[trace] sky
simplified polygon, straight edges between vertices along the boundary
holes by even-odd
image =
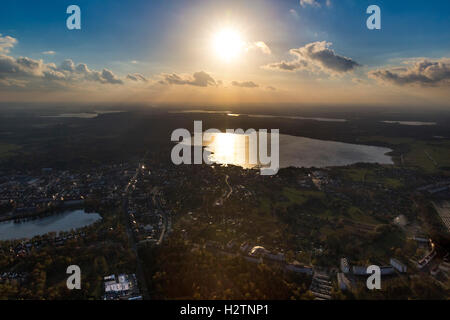
[[[247,103],[278,103],[340,105],[412,105],[450,108],[450,1],[387,0],[227,0],[135,0],[43,1],[2,0],[0,15],[0,102],[47,102],[122,103],[208,105],[221,105]],[[365,24],[369,16],[365,11],[369,5],[378,5],[381,10],[381,30],[369,30]],[[66,25],[68,6],[74,4],[81,8],[81,30],[69,30]]]

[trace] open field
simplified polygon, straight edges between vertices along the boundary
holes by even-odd
[[[397,178],[393,178],[381,176],[372,169],[368,168],[347,168],[340,170],[345,177],[354,182],[362,183],[381,184],[389,188],[395,189],[400,188],[404,186],[404,182]]]
[[[443,168],[450,168],[450,141],[446,140],[440,141],[433,141],[417,140],[409,138],[397,138],[378,136],[372,136],[368,137],[362,137],[357,139],[364,143],[373,142],[379,142],[387,144],[396,150],[400,154],[394,158],[395,162],[399,165],[414,166],[419,167],[428,172],[436,172]],[[403,161],[401,158],[403,155]]]
[[[269,213],[271,208],[278,209],[285,209],[293,205],[297,205],[302,206],[306,204],[308,200],[313,199],[319,200],[321,202],[325,200],[325,193],[317,191],[299,190],[294,188],[286,187],[280,192],[275,192],[276,201],[272,201],[268,198],[264,198],[260,199],[260,208],[262,212]]]

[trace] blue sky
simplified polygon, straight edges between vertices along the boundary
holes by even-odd
[[[16,53],[29,55],[52,49],[62,54],[95,64],[105,63],[105,58],[116,60],[139,58],[156,58],[163,59],[159,45],[168,33],[184,31],[174,29],[174,20],[183,19],[183,12],[189,12],[192,7],[205,6],[205,0],[158,0],[154,1],[142,0],[117,0],[37,1],[3,0],[0,15],[0,29],[3,34],[9,34],[20,40]],[[437,57],[450,51],[450,1],[388,0],[333,0],[331,8],[301,7],[297,0],[257,1],[224,1],[208,0],[209,6],[217,4],[218,8],[227,7],[237,11],[243,8],[249,12],[253,11],[258,15],[265,8],[269,11],[276,11],[281,21],[285,20],[290,39],[289,47],[301,46],[302,42],[314,40],[313,36],[302,33],[305,29],[313,33],[317,33],[335,44],[337,49],[348,50],[354,54],[370,61],[380,55],[395,55],[405,53],[410,56],[433,55]],[[379,33],[365,29],[365,10],[369,4],[378,4],[382,10],[382,29]],[[82,10],[82,31],[70,31],[65,28],[66,9],[69,4],[78,4]],[[285,17],[292,8],[300,15],[298,20],[286,21]]]
[[[18,41],[7,54],[16,58],[22,56],[58,65],[68,58],[77,63],[86,63],[91,69],[100,70],[105,68],[124,78],[129,73],[139,73],[150,78],[166,73],[192,73],[202,70],[211,71],[219,78],[249,81],[248,77],[269,83],[272,77],[279,87],[297,78],[300,82],[308,80],[303,69],[294,75],[269,74],[259,68],[271,62],[288,61],[294,57],[288,50],[302,47],[309,43],[326,41],[337,55],[350,58],[365,68],[379,68],[396,65],[409,58],[439,59],[450,56],[450,1],[388,0],[304,0],[303,6],[300,0],[257,0],[247,1],[191,0],[187,1],[173,0],[120,0],[35,1],[3,0],[0,14],[0,35],[14,37]],[[271,49],[271,55],[252,58],[250,62],[220,67],[217,62],[204,54],[206,38],[215,31],[217,21],[229,22],[239,27],[249,43],[262,41]],[[373,3],[380,6],[382,14],[382,30],[372,32],[366,28],[366,8]],[[80,6],[82,14],[82,30],[68,31],[65,22],[67,17],[66,8],[73,3]],[[236,79],[237,70],[245,71],[245,75]],[[44,55],[43,51],[54,51],[55,55]],[[313,75],[313,79],[324,77]]]

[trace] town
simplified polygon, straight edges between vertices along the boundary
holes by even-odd
[[[357,170],[373,171],[395,180],[411,179],[407,169],[390,169],[372,165],[367,165],[345,169],[289,169],[273,177],[260,176],[256,170],[244,170],[231,166],[202,166],[190,168],[181,166],[166,166],[143,159],[137,163],[125,163],[103,166],[89,172],[70,172],[44,168],[38,172],[13,172],[9,175],[2,175],[0,189],[2,221],[12,220],[17,224],[44,217],[72,208],[87,208],[100,214],[109,208],[121,208],[117,214],[124,216],[122,222],[131,250],[136,257],[135,280],[147,295],[146,260],[139,257],[139,253],[160,246],[160,253],[171,250],[172,242],[180,240],[194,252],[208,251],[219,258],[240,258],[251,264],[264,264],[275,270],[304,275],[301,281],[307,284],[308,291],[317,299],[336,299],[336,292],[358,292],[367,277],[367,261],[380,266],[383,281],[394,282],[395,278],[414,279],[415,274],[426,274],[444,289],[448,289],[449,255],[436,249],[425,228],[414,222],[414,212],[420,205],[408,206],[407,202],[417,203],[431,196],[437,201],[448,192],[450,182],[424,178],[415,182],[419,187],[403,192],[392,181],[355,182],[351,178]],[[10,240],[2,245],[4,255],[14,254],[15,259],[21,259],[47,246],[64,246],[72,241],[89,236],[89,226],[81,229],[25,240]],[[382,236],[387,237],[399,232],[405,237],[392,242],[406,247],[384,249],[383,244],[373,243],[375,252],[383,250],[375,256],[370,250],[360,251],[358,242],[367,243]],[[101,275],[105,280],[107,299],[139,296],[139,290],[130,295],[124,294],[131,285],[116,285],[106,283],[115,280],[114,276]],[[287,225],[274,219],[281,213],[287,219],[292,208],[303,221],[299,226],[293,220]],[[344,230],[354,236],[353,244],[346,241],[347,233],[339,242],[347,243],[343,249],[333,248],[340,233]],[[14,277],[24,283],[26,276],[21,272],[11,273],[5,265],[1,282]],[[371,198],[358,197],[360,183],[376,195],[371,197],[378,204],[370,205]],[[267,195],[266,179],[282,193]],[[371,213],[371,218],[364,216],[364,205],[384,214]],[[198,189],[202,198],[193,199],[190,190]],[[166,197],[177,193],[178,201],[167,202]],[[341,213],[312,214],[319,209],[325,212],[330,210]],[[353,256],[354,266],[341,252]],[[321,227],[321,235],[314,231]],[[268,203],[258,199],[270,199]],[[259,206],[259,214],[253,210]]]

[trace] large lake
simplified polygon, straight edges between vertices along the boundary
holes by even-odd
[[[402,125],[415,126],[434,126],[438,124],[436,122],[432,122],[414,121],[389,121],[385,120],[387,121],[382,121],[383,123],[394,124]]]
[[[340,142],[328,141],[288,135],[279,134],[279,143],[280,168],[292,167],[321,167],[344,166],[361,162],[368,163],[393,164],[392,158],[386,154],[392,151],[388,148],[373,146],[352,144]],[[247,135],[226,133],[218,133],[212,135],[211,143],[204,143],[206,150],[210,152],[210,158],[213,162],[221,164],[231,164],[240,166],[244,168],[251,168],[256,166],[248,163],[248,143],[249,139]],[[247,156],[241,156],[246,153]]]
[[[246,116],[252,118],[279,118],[299,120],[310,120],[328,122],[347,122],[347,120],[345,119],[336,118],[314,117],[291,116],[281,115],[254,114],[245,114],[233,113],[230,111],[224,111],[202,110],[179,110],[177,111],[169,111],[169,113],[177,114],[177,113],[181,114],[184,113],[188,114],[193,113],[216,114],[224,115],[234,117]]]
[[[61,213],[33,220],[28,220],[21,223],[14,223],[14,221],[0,222],[0,240],[9,240],[27,238],[31,238],[38,235],[43,235],[50,232],[58,232],[81,228],[89,225],[101,219],[101,216],[97,213],[87,213],[83,210],[69,210]]]
[[[120,113],[124,111],[110,110],[104,110],[102,111],[85,112],[73,113],[65,113],[53,115],[42,115],[39,117],[44,118],[75,118],[90,119],[95,118],[102,114]]]

